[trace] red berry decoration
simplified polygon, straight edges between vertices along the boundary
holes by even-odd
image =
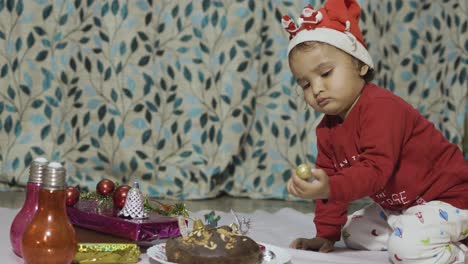
[[[72,186],[68,186],[66,189],[66,204],[67,206],[71,206],[75,205],[78,201],[80,196],[80,192],[76,187]]]
[[[128,191],[132,188],[128,185],[121,185],[117,187],[115,191],[114,190],[113,199],[114,207],[121,209],[124,207],[126,200],[127,195]]]
[[[104,179],[100,181],[99,182],[96,187],[96,190],[99,194],[104,195],[108,195],[108,194],[113,192],[115,188],[115,186],[114,182],[108,179]]]

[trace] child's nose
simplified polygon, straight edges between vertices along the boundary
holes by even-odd
[[[315,97],[318,97],[321,92],[323,92],[323,85],[319,84],[315,84],[312,86],[312,90]]]

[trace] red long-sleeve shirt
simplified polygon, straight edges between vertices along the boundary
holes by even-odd
[[[318,237],[325,237],[336,241],[340,239],[341,229],[346,222],[347,206],[351,201],[369,196],[384,208],[392,210],[402,210],[420,203],[436,200],[443,201],[462,209],[468,209],[468,163],[464,161],[463,154],[457,146],[451,143],[426,119],[415,109],[401,98],[382,88],[372,84],[366,84],[358,101],[342,123],[337,116],[325,116],[316,129],[318,149],[316,166],[325,170],[329,176],[330,192],[328,200],[316,200],[315,222]]]

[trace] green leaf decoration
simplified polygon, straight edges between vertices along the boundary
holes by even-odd
[[[51,14],[53,10],[53,5],[49,5],[45,7],[42,12],[42,17],[44,21],[48,19]]]
[[[41,62],[45,60],[47,58],[48,54],[48,50],[43,50],[41,51],[40,51],[37,55],[35,59],[37,60],[35,61]]]
[[[111,9],[112,13],[114,16],[117,15],[117,14],[119,10],[119,0],[112,0]]]
[[[1,67],[0,72],[0,78],[1,78],[5,77],[8,73],[8,64],[5,64]]]
[[[10,12],[8,13],[12,13],[14,8],[15,2],[14,4],[14,0],[6,0],[6,4],[7,10]],[[2,2],[2,7],[3,5],[3,0]]]

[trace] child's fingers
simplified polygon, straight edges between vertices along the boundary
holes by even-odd
[[[297,185],[293,180],[293,178],[292,178],[288,181],[287,185],[287,189],[289,193],[297,197],[303,198],[307,198],[306,194],[304,190],[301,186],[302,185]]]
[[[296,190],[302,193],[305,191],[303,186],[305,182],[305,181],[300,178],[294,173],[291,179],[293,184],[296,188]]]
[[[326,253],[330,252],[334,250],[334,248],[333,244],[329,243],[325,243],[320,247],[319,252]]]
[[[295,196],[297,196],[298,195],[295,187],[294,186],[294,185],[291,179],[287,182],[287,189],[289,193]]]
[[[302,249],[302,239],[300,238],[298,239],[296,239],[290,243],[289,248],[298,249]]]
[[[316,178],[314,179],[320,181],[327,180],[325,179],[329,176],[325,173],[325,171],[321,169],[314,169],[316,168],[312,169],[312,175]]]

